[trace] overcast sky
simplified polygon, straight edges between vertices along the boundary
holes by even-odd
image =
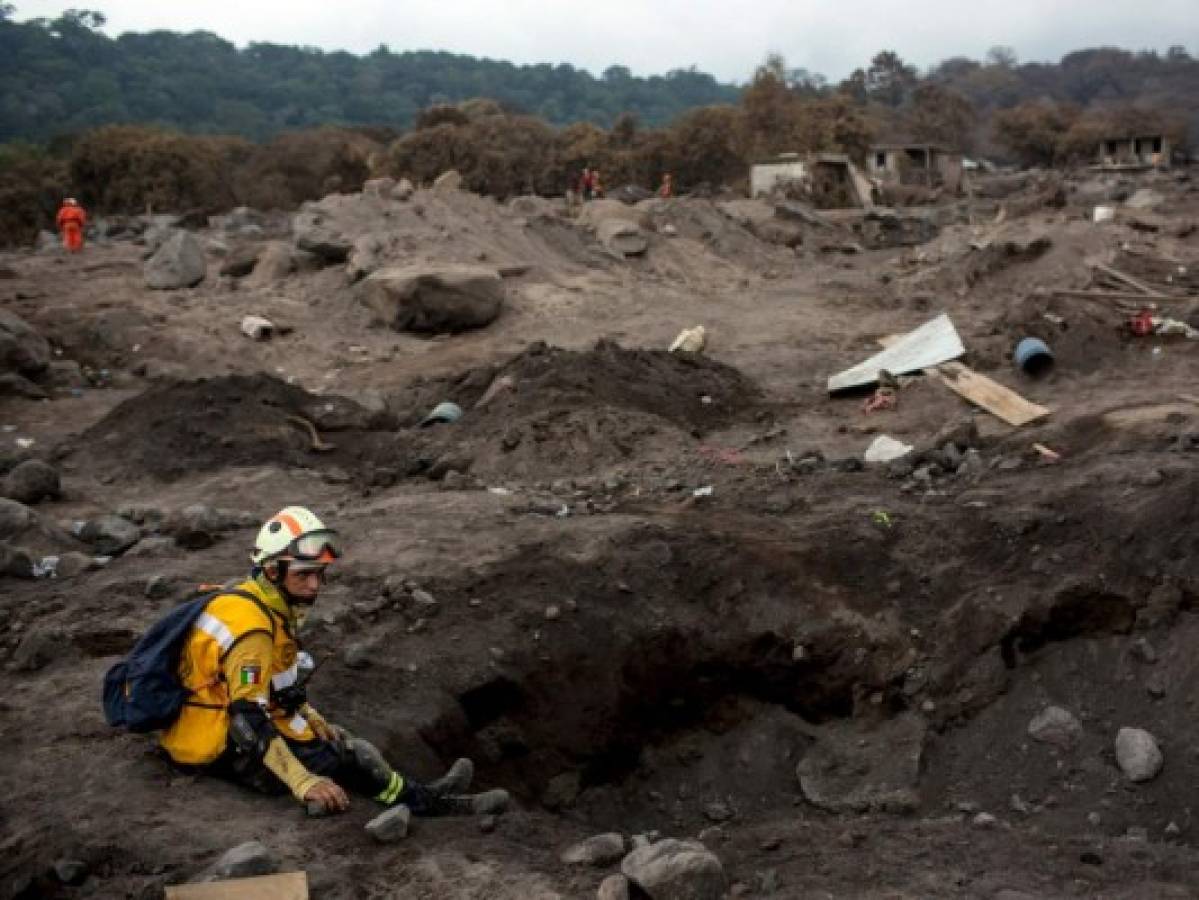
[[[165,0],[77,0],[73,3],[14,0],[17,19],[58,16],[65,8],[96,8],[108,17],[107,34],[160,29],[178,31],[209,30],[241,47],[252,41],[313,46],[362,54],[385,42],[393,51],[435,49],[521,63],[566,62],[598,74],[611,65],[624,65],[640,76],[693,65],[725,81],[745,82],[768,51],[781,51],[791,68],[803,67],[836,81],[867,62],[877,49],[891,49],[922,69],[956,54],[979,59],[994,45],[1012,46],[1021,61],[1055,61],[1071,50],[1102,45],[1161,50],[1179,44],[1199,56],[1199,0],[857,0],[758,0],[746,3],[710,0],[493,0],[206,0],[200,3]]]

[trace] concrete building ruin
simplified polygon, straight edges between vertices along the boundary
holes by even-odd
[[[1108,169],[1130,169],[1163,168],[1170,166],[1171,156],[1171,149],[1168,139],[1162,134],[1134,137],[1108,138],[1101,142],[1098,151],[1098,167]]]
[[[802,156],[797,153],[786,153],[753,165],[750,174],[750,197],[759,197],[780,194],[788,199],[804,201],[817,209],[867,209],[873,206],[871,185],[846,154],[815,153]]]
[[[887,183],[909,185],[918,185],[931,188],[942,187],[954,193],[961,189],[963,178],[963,158],[959,152],[935,144],[896,143],[877,145],[871,148],[868,165],[871,176]]]

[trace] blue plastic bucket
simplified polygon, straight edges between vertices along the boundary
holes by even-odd
[[[1053,368],[1055,361],[1052,351],[1043,341],[1034,337],[1026,337],[1018,342],[1014,351],[1014,360],[1018,368],[1028,376],[1034,378],[1042,377]]]

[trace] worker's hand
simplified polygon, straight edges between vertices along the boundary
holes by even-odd
[[[326,778],[319,781],[311,787],[304,797],[305,802],[320,802],[328,812],[341,812],[347,810],[350,802],[348,796],[342,788],[332,780]]]

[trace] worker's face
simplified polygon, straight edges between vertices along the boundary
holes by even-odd
[[[286,594],[297,604],[309,606],[315,602],[325,578],[325,571],[323,567],[318,569],[300,570],[289,568],[283,580],[283,586]]]

